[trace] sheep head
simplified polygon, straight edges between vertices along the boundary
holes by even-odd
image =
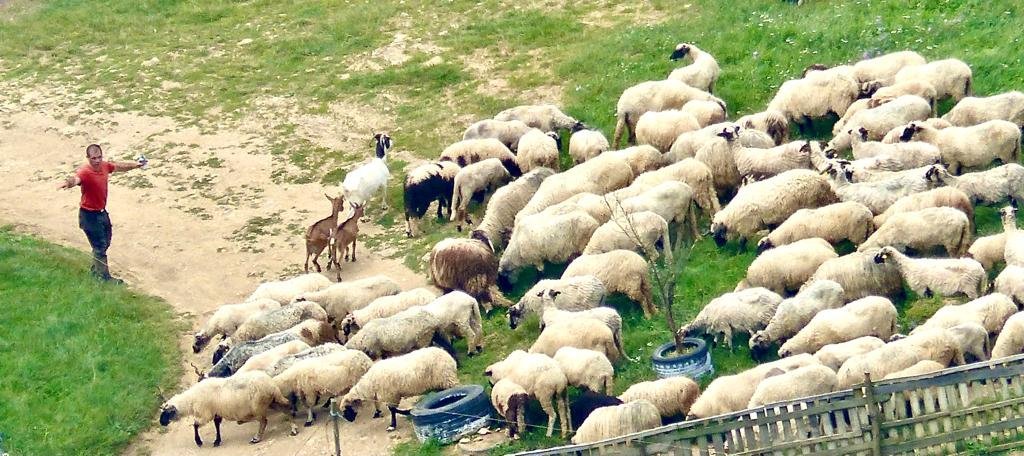
[[[495,250],[493,244],[485,232],[481,230],[473,230],[470,235],[470,239],[473,239],[479,241],[485,245],[489,250],[492,254]]]
[[[1015,201],[1011,198],[1011,205],[1006,206],[1000,209],[999,213],[1001,217],[1005,220],[1011,220],[1015,218],[1017,210]]]
[[[351,399],[347,398],[343,398],[341,406],[342,410],[342,415],[346,420],[350,422],[354,422],[358,412],[359,407],[361,406],[362,400],[360,399]]]
[[[507,313],[506,311],[510,329],[516,329],[520,323],[525,317],[525,305],[518,303],[509,307]],[[543,291],[537,293],[538,297],[542,296]]]
[[[874,264],[884,264],[892,257],[894,250],[892,247],[886,246],[879,250],[873,258]]]
[[[690,52],[691,46],[686,43],[679,43],[675,48],[673,52],[670,56],[670,60],[678,60],[684,58]]]
[[[581,121],[576,121],[576,122],[570,129],[570,133],[575,133],[582,130],[588,129],[589,127]]]
[[[212,355],[212,364],[215,365],[223,358],[230,349],[230,345],[224,342],[220,342]]]
[[[724,223],[718,222],[713,222],[711,228],[712,236],[717,246],[721,247],[725,245],[727,241],[727,228]]]
[[[192,347],[194,353],[199,353],[209,342],[211,338],[207,335],[201,331],[194,334],[194,342]]]
[[[912,122],[906,126],[901,134],[900,133],[899,140],[902,142],[907,142],[913,139],[914,134],[922,130],[921,126],[917,124]]]
[[[757,244],[756,252],[759,254],[776,246],[774,244],[768,237],[763,237]]]
[[[884,85],[881,82],[876,80],[872,80],[860,84],[859,86],[860,98],[871,97],[879,89]]]
[[[868,141],[869,135],[869,133],[867,129],[863,127],[858,127],[856,130],[856,134],[855,136],[860,138],[861,141]]]
[[[550,131],[545,133],[545,135],[554,140],[556,144],[556,148],[559,150],[563,149],[562,148],[562,144],[561,137],[557,132],[553,131]]]
[[[175,421],[179,418],[178,411],[176,406],[165,403],[160,408],[161,412],[160,414],[159,421],[162,426],[168,426],[171,422]]]
[[[342,333],[347,337],[351,336],[353,332],[357,331],[359,328],[359,324],[355,320],[355,316],[349,313],[342,321],[341,325]]]

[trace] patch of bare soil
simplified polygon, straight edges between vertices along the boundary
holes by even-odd
[[[182,127],[171,119],[127,113],[95,113],[67,91],[57,87],[27,88],[4,82],[0,86],[0,164],[0,193],[5,197],[0,209],[0,224],[15,224],[22,230],[83,251],[90,249],[77,224],[78,189],[57,191],[58,181],[84,162],[84,146],[94,142],[103,145],[108,159],[129,160],[144,151],[151,159],[149,169],[117,174],[112,178],[108,205],[115,230],[110,255],[113,273],[126,279],[129,286],[165,299],[196,327],[221,304],[240,301],[262,281],[301,272],[304,251],[302,233],[307,225],[330,213],[320,184],[274,184],[271,175],[282,166],[282,159],[266,152],[270,139],[259,121],[206,133],[195,127]],[[202,454],[235,455],[333,454],[333,438],[323,412],[317,425],[291,437],[285,415],[274,417],[262,444],[247,444],[257,425],[223,423],[223,446],[212,451],[213,427],[201,429],[207,443]],[[412,423],[401,420],[398,433],[384,433],[385,422],[362,413],[356,423],[343,423],[341,429],[344,454],[388,454],[395,442],[412,438]],[[164,431],[154,424],[154,429],[138,438],[125,454],[184,455],[200,454],[193,442],[191,422],[176,422]],[[361,246],[359,262],[343,264],[343,280],[383,273],[407,288],[425,285],[425,279],[393,260],[385,259]],[[209,366],[210,352],[192,355],[188,333],[176,341],[185,353],[184,365],[191,361],[202,367]],[[368,147],[353,120],[350,139],[323,144],[360,150]],[[386,114],[364,111],[353,105],[338,108],[352,119],[387,119]],[[327,124],[298,116],[291,120],[316,132]],[[186,367],[185,386],[195,381],[191,370]],[[367,235],[376,229],[366,224]]]

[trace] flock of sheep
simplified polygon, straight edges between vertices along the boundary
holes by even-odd
[[[307,425],[314,421],[313,408],[334,397],[350,421],[365,401],[387,406],[394,429],[399,400],[458,384],[452,339],[465,338],[469,355],[482,350],[481,312],[505,306],[512,330],[529,314],[539,314],[542,332],[528,350],[517,350],[484,371],[493,383],[490,399],[515,436],[523,428],[525,402],[537,399],[547,416],[547,435],[559,420],[563,437],[577,427],[573,442],[590,442],[661,425],[663,419],[706,417],[853,386],[865,380],[918,375],[965,362],[1021,353],[1024,341],[1024,232],[1018,231],[1014,206],[1002,208],[1003,233],[974,239],[974,205],[1021,201],[1024,196],[1024,167],[1018,164],[1024,115],[1024,94],[1015,91],[984,98],[973,97],[971,68],[956,59],[929,62],[912,51],[897,52],[838,67],[811,66],[800,78],[785,82],[765,111],[728,122],[725,102],[711,94],[721,69],[713,56],[691,44],[679,44],[671,57],[692,60],[663,80],[644,82],[627,89],[619,99],[613,141],[550,105],[520,106],[469,126],[463,139],[445,148],[438,159],[409,171],[404,187],[407,234],[417,235],[418,223],[435,201],[439,218],[445,208],[459,230],[472,225],[469,202],[483,196],[487,209],[468,237],[438,241],[429,255],[430,279],[445,295],[429,289],[402,290],[386,277],[374,277],[334,284],[317,273],[265,284],[243,303],[221,307],[194,337],[197,354],[215,337],[221,337],[209,377],[162,405],[161,422],[193,415],[195,430],[212,419],[219,430],[220,420],[260,420],[259,441],[270,409],[308,407]],[[681,377],[634,384],[618,397],[610,396],[616,363],[628,358],[623,348],[623,321],[616,310],[603,305],[608,294],[621,293],[637,303],[648,317],[655,312],[648,267],[685,235],[700,236],[699,217],[710,218],[710,232],[718,244],[756,240],[759,253],[734,291],[713,299],[680,333],[708,335],[730,346],[736,333],[748,333],[751,350],[757,357],[778,344],[778,360],[714,380],[702,393],[693,380]],[[905,285],[919,295],[964,296],[970,302],[942,307],[933,317],[903,336],[891,298],[902,296]],[[543,269],[546,263],[569,263],[561,278],[540,280],[513,306],[497,287],[515,282],[521,268]],[[839,118],[830,142],[790,141],[790,126],[833,115]],[[383,180],[365,173],[345,187],[348,198],[365,203],[388,179],[385,165]],[[560,133],[571,133],[568,149],[575,165],[559,173]],[[950,112],[937,118],[936,103],[949,97],[958,102]],[[577,403],[567,403],[569,385],[586,391]],[[835,245],[850,242],[857,249],[839,256]],[[993,285],[988,283],[989,271],[1006,263]],[[387,150],[378,136],[377,160],[383,161]],[[616,150],[622,137],[637,145]]]

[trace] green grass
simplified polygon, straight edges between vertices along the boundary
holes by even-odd
[[[0,426],[5,450],[17,455],[94,454],[117,454],[136,433],[151,425],[159,404],[158,389],[172,390],[179,377],[177,336],[182,329],[167,303],[120,286],[97,283],[89,274],[90,259],[81,252],[49,244],[17,233],[7,226],[0,228],[0,329],[0,361]]]

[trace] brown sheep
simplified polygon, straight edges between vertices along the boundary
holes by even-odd
[[[437,243],[431,251],[429,257],[429,271],[432,282],[446,293],[455,290],[461,290],[478,300],[486,311],[490,310],[492,302],[504,307],[511,305],[496,288],[496,282],[498,270],[498,261],[489,242],[478,232],[473,232],[472,237],[468,239],[458,238],[448,238]]]

